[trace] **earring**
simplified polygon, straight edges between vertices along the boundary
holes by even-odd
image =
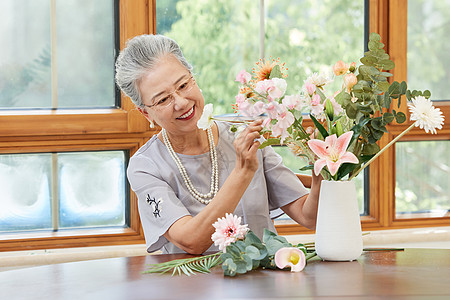
[[[153,121],[151,120],[149,120],[149,127],[151,128],[155,128],[155,125]]]

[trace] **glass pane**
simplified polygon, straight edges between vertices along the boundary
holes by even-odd
[[[51,229],[51,158],[51,154],[12,154],[10,155],[0,155],[0,188],[2,195],[0,198],[0,231],[12,231],[38,229]]]
[[[288,147],[284,146],[277,146],[272,148],[283,158],[283,163],[295,173],[310,175],[312,171],[300,171],[299,169],[306,166],[306,160],[300,157],[295,156],[289,149]],[[353,179],[355,183],[360,214],[364,214],[364,179],[363,172]]]
[[[114,31],[114,13],[113,0],[65,0],[56,2],[57,53],[58,65],[58,107],[86,107],[115,106],[114,65],[115,58]]]
[[[407,65],[408,87],[412,90],[422,90],[429,89],[432,93],[431,99],[436,100],[450,100],[450,95],[447,88],[450,84],[450,45],[447,41],[450,30],[450,0],[408,0],[407,49]]]
[[[364,0],[339,0],[335,1],[319,0],[300,0],[284,1],[266,0],[266,43],[265,56],[279,57],[281,61],[286,63],[288,76],[286,79],[288,83],[288,93],[295,93],[302,87],[304,80],[314,72],[326,72],[331,76],[331,68],[339,59],[347,63],[355,62],[360,65],[359,60],[364,52]],[[336,80],[330,87],[329,93],[342,87],[342,81]]]
[[[109,225],[125,226],[126,197],[125,180],[125,155],[123,151],[107,151],[105,152],[94,152],[62,153],[58,154],[58,161],[60,209],[60,227],[64,228],[71,227],[102,226]]]
[[[51,90],[50,51],[50,0],[1,0],[0,5],[0,34],[2,41],[0,60],[0,108],[51,107]]]
[[[398,142],[395,144],[396,158],[396,184],[395,195],[396,199],[395,203],[397,218],[408,217],[414,217],[414,214],[425,213],[427,217],[436,217],[449,216],[450,202],[450,141],[413,141],[409,142]]]
[[[215,114],[223,114],[233,112],[231,105],[235,102],[235,96],[238,92],[238,87],[234,80],[238,72],[242,69],[251,67],[259,58],[258,38],[259,32],[259,5],[253,0],[206,1],[166,0],[157,0],[156,4],[157,14],[157,31],[176,40],[180,45],[186,58],[194,67],[195,77],[203,92],[206,102],[215,104]]]

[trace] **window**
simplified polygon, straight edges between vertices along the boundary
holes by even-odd
[[[114,62],[119,48],[124,46],[127,39],[140,34],[152,32],[155,24],[149,22],[153,9],[148,0],[125,1],[111,0],[88,1],[84,0],[57,1],[53,0],[7,0],[0,3],[0,29],[5,47],[0,62],[0,185],[6,194],[0,200],[2,211],[0,215],[0,251],[45,248],[93,246],[144,242],[138,215],[136,197],[129,190],[125,175],[128,157],[134,153],[153,133],[146,120],[142,117],[128,98],[120,95],[114,84]]]

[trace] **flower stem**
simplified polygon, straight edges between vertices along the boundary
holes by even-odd
[[[413,128],[415,124],[415,122],[412,124],[394,139],[390,142],[377,153],[359,169],[349,178],[349,181],[353,179],[355,177],[371,163],[388,148],[394,144],[397,141],[405,134]]]

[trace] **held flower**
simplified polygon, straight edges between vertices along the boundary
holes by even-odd
[[[299,272],[303,270],[306,264],[306,259],[305,255],[303,251],[297,248],[293,247],[285,247],[278,250],[275,254],[275,263],[278,268],[283,269],[287,267],[291,267],[291,272]]]
[[[213,225],[216,229],[211,237],[215,245],[219,246],[219,250],[223,250],[224,254],[226,251],[226,247],[239,239],[243,239],[245,235],[249,229],[247,224],[241,226],[241,217],[238,217],[232,214],[227,213],[224,218],[219,218]]]
[[[336,134],[331,135],[326,137],[324,141],[316,139],[309,140],[308,144],[310,148],[319,158],[314,164],[314,171],[317,176],[325,165],[327,166],[330,173],[333,177],[336,174],[339,168],[342,163],[353,163],[355,164],[359,162],[357,157],[353,153],[346,151],[354,131],[350,131],[343,134],[337,138]]]
[[[436,129],[442,129],[442,125],[444,121],[444,118],[439,108],[435,108],[432,104],[431,100],[427,99],[423,96],[417,96],[411,100],[411,102],[407,104],[409,109],[411,113],[410,117],[411,121],[415,121],[415,126],[425,130],[427,134],[429,130],[432,134],[436,133]]]
[[[206,130],[213,125],[213,104],[209,103],[211,104],[206,104],[203,109],[203,112],[200,118],[197,123],[197,127],[200,129]]]

